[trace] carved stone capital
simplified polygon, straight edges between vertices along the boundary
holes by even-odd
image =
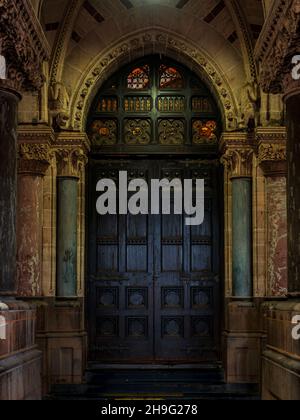
[[[229,173],[231,178],[243,177],[247,177],[252,178],[253,156],[253,148],[246,148],[244,149],[228,149],[221,159],[222,164],[224,165]]]
[[[254,148],[253,137],[246,133],[236,132],[234,133],[225,133],[222,135],[220,147],[222,154],[221,162],[224,166],[228,172],[231,178],[238,177],[252,177],[253,160]]]
[[[49,145],[45,144],[20,143],[18,147],[18,174],[32,174],[37,175],[44,176],[50,164],[53,157],[53,153],[52,153]]]
[[[81,174],[85,167],[88,161],[87,156],[83,149],[78,147],[74,148],[61,147],[55,149],[56,156],[57,162],[57,175],[60,177],[65,177],[80,178]]]
[[[49,46],[39,22],[30,1],[16,0],[0,0],[0,26],[1,54],[6,58],[6,67],[7,79],[4,84],[17,90],[39,90],[42,86],[44,82],[42,67],[43,62],[49,60],[50,52]]]

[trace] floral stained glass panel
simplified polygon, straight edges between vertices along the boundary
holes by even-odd
[[[160,69],[160,89],[182,89],[184,86],[183,79],[181,75],[177,69],[173,67],[169,67],[161,64]]]
[[[128,76],[127,79],[127,86],[129,89],[133,89],[137,90],[146,89],[149,87],[150,83],[150,67],[147,65],[144,66],[135,68]]]

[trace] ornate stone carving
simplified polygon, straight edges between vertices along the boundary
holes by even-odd
[[[287,133],[285,127],[267,127],[263,128],[261,127],[256,130],[257,154],[257,161],[263,170],[266,176],[285,176],[287,169],[287,154],[286,147]]]
[[[80,148],[66,148],[62,147],[60,148],[56,148],[55,151],[57,159],[57,172],[59,177],[71,177],[80,178],[80,174],[85,167],[88,161],[88,159],[84,151]]]
[[[283,82],[285,78],[285,90],[288,84],[292,82],[291,72],[292,70],[292,56],[299,53],[299,34],[298,34],[300,19],[300,0],[276,0],[264,28],[256,47],[255,54],[261,69],[260,80],[262,87],[265,92],[280,93],[284,90]],[[296,84],[300,88],[299,80]]]
[[[49,167],[53,155],[51,152],[49,145],[43,144],[21,143],[23,144],[19,144],[18,155],[18,170],[19,174],[24,173],[30,173],[44,175]]]
[[[224,133],[221,139],[220,148],[222,155],[221,162],[229,173],[230,177],[252,177],[253,160],[254,152],[254,145],[252,136],[246,133],[236,132],[238,133]]]
[[[253,149],[239,149],[233,150],[231,149],[226,152],[221,159],[221,161],[229,172],[231,177],[252,177],[253,153]]]
[[[259,147],[258,157],[259,163],[261,163],[265,161],[286,161],[287,156],[286,149],[286,145],[284,144],[261,144]]]
[[[16,89],[33,90],[37,90],[41,88],[44,82],[44,78],[42,72],[42,63],[49,59],[49,48],[43,32],[36,18],[34,10],[30,2],[21,0],[0,0],[0,29],[1,51],[6,60],[7,66],[7,74],[8,84],[13,86]]]
[[[68,126],[68,122],[70,117],[69,114],[69,110],[70,98],[66,88],[62,83],[55,83],[49,87],[49,106],[51,110],[51,113],[53,121],[53,125],[54,129],[64,129]]]
[[[260,96],[259,87],[256,82],[251,82],[253,83],[248,82],[244,86],[241,91],[240,100],[240,116],[238,124],[240,129],[245,129],[250,131],[254,128],[253,124],[257,126],[259,122],[259,116]]]

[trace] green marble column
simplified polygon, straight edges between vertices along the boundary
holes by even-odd
[[[78,179],[70,177],[60,177],[58,180],[58,197],[57,244],[57,297],[75,297],[77,294],[77,225],[78,203]]]
[[[232,212],[233,216],[232,223],[232,236],[233,262],[233,293],[234,297],[249,298],[253,296],[252,267],[252,182],[251,178],[232,178]]]

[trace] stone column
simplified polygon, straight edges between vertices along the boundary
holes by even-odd
[[[78,232],[77,228],[78,222],[78,194],[80,174],[81,170],[85,166],[86,158],[84,151],[79,148],[66,148],[57,149],[58,175],[57,194],[58,198],[57,243],[57,297],[77,297],[77,279],[78,275],[77,270]]]
[[[261,333],[259,329],[259,309],[253,298],[254,294],[253,279],[253,225],[252,216],[253,212],[252,183],[254,138],[247,133],[224,133],[221,142],[222,161],[225,169],[225,233],[226,255],[225,261],[226,273],[225,322],[223,336],[223,353],[226,381],[230,383],[258,383],[260,379],[260,373]]]
[[[300,101],[300,88],[299,83],[292,83],[291,81],[288,92],[285,97],[286,111],[286,116],[288,135],[287,147],[288,181],[287,196],[288,194],[288,221],[289,225],[288,234],[288,267],[289,291],[292,296],[300,297],[300,210],[300,189],[299,185],[300,173],[300,149],[299,145],[300,133],[300,121],[299,117]],[[290,79],[290,75],[287,75],[288,79]]]
[[[232,198],[232,291],[232,295],[237,298],[251,298],[253,294],[252,252],[252,170],[253,150],[251,145],[247,140],[247,135],[242,133],[223,136],[223,152],[224,150],[223,161],[227,168],[231,182]]]
[[[281,297],[287,294],[288,281],[287,276],[287,197],[286,190],[287,186],[286,139],[286,127],[267,127],[257,129],[258,153],[258,162],[263,171],[265,178],[266,216],[266,248],[267,266],[266,268],[267,276],[266,292],[269,297]]]
[[[23,297],[34,297],[42,295],[42,237],[43,215],[43,180],[50,163],[50,145],[41,144],[19,143],[18,188],[17,236],[18,253],[17,251],[17,288],[18,296]]]
[[[17,92],[12,90],[3,88],[0,83],[0,166],[0,260],[0,296],[15,294],[16,290],[16,202],[17,180],[16,155],[17,153],[17,111],[18,103],[20,98]]]

